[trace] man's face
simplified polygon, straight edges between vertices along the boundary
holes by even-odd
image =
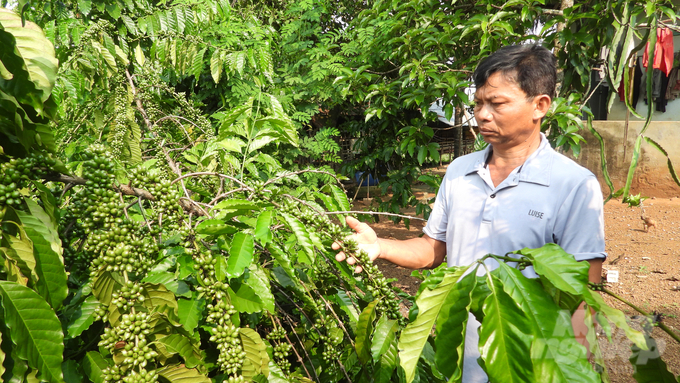
[[[538,105],[539,100],[548,96],[538,96],[532,99],[527,99],[526,93],[510,77],[497,71],[489,77],[485,85],[477,90],[474,97],[475,103],[474,116],[478,124],[480,133],[485,141],[497,149],[510,149],[523,143],[540,129],[540,120],[545,114]]]

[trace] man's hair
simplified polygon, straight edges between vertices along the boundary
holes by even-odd
[[[506,46],[501,48],[480,62],[473,75],[474,81],[477,88],[483,87],[491,75],[498,72],[515,82],[526,94],[528,99],[543,94],[548,95],[551,99],[555,97],[556,77],[556,58],[549,50],[537,44],[519,45]]]

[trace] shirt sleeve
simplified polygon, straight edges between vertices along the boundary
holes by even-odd
[[[447,192],[449,182],[449,177],[447,172],[438,191],[432,211],[426,225],[423,229],[423,232],[430,237],[439,241],[446,242],[447,237],[448,215],[448,207],[449,203],[447,199],[450,195]]]
[[[564,202],[559,210],[554,230],[554,242],[559,245],[567,252],[573,255],[577,261],[593,259],[606,259],[604,231],[603,200],[599,183],[595,176],[591,174],[574,188]]]

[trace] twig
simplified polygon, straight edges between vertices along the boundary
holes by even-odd
[[[303,344],[301,340],[295,331],[293,333],[298,340],[298,343],[308,359],[317,382],[319,382],[319,378],[317,374],[312,361]],[[295,328],[287,313],[281,308],[279,304],[275,302],[275,303],[278,308],[280,312],[284,313],[284,317],[288,322],[291,327],[291,330]],[[301,365],[302,364],[310,379],[309,373],[306,367],[304,367],[304,363],[300,360]],[[285,339],[288,339],[287,335]]]
[[[244,188],[249,191],[254,191],[254,189],[250,187],[241,181],[234,177],[224,174],[213,172],[196,172],[194,173],[188,173],[180,176],[176,179],[170,183],[173,184],[186,178],[204,175],[218,176],[219,177],[228,179],[240,185]]]
[[[301,364],[304,369],[306,373],[308,378],[311,380],[311,375],[307,369],[302,358],[298,352],[297,351],[295,347],[292,347],[292,349],[296,355],[299,363]],[[280,322],[276,317],[272,316],[272,319],[276,321],[276,322],[280,328],[284,328]],[[283,332],[284,336],[289,344],[293,343],[288,336],[286,332]],[[294,326],[292,326],[290,322],[289,320],[289,325],[291,325],[291,329],[293,333],[295,333],[297,338],[297,334],[294,330]],[[299,336],[298,338],[298,342],[299,342],[301,347],[304,349],[304,345],[300,342]]]
[[[180,116],[169,115],[163,117],[159,119],[155,122],[153,123],[153,127],[157,126],[160,122],[167,120],[172,120],[178,124],[181,128],[187,137],[188,141],[188,142],[192,142],[192,138],[184,127],[180,120],[182,120],[186,121],[198,128],[198,127],[195,123],[190,120]]]
[[[145,223],[147,226],[150,232],[152,232],[153,231],[145,214],[142,202],[141,197],[139,197],[138,202],[139,208]]]
[[[218,195],[214,199],[209,202],[209,205],[213,205],[218,201],[230,195],[238,192],[247,191],[247,189],[241,187]]]
[[[628,301],[611,291],[604,287],[600,290],[625,304],[629,306],[643,315],[649,317],[650,314]],[[677,342],[680,344],[680,335],[671,329],[666,326],[665,324],[659,321],[655,324],[665,332],[669,335]]]
[[[197,201],[192,200],[188,197],[180,197],[179,201],[187,201],[188,204],[192,205],[192,207],[199,209],[200,213],[199,215],[210,217],[211,217],[209,213],[204,210]]]
[[[354,342],[351,337],[349,333],[345,327],[343,323],[337,315],[328,301],[324,298],[322,294],[315,290],[315,292],[318,296],[324,303],[326,307],[333,315],[344,332],[353,347],[355,346]],[[304,282],[300,281],[302,285],[308,293],[309,294],[311,295],[311,293]]]
[[[313,169],[306,169],[302,170],[293,172],[288,172],[284,174],[277,177],[271,179],[264,183],[263,186],[273,183],[283,178],[289,177],[294,175],[298,175],[304,173],[311,173],[326,174],[334,178],[338,184],[340,184],[344,191],[344,187],[340,181],[335,174],[326,171]]]
[[[324,212],[325,215],[348,214],[360,214],[379,215],[394,216],[413,220],[428,221],[422,218],[404,215],[392,213],[379,212],[367,211],[335,211],[333,212]]]
[[[125,216],[129,221],[130,219],[130,218],[128,214],[127,209],[132,206],[140,200],[141,200],[141,197],[139,197],[139,199],[131,204],[123,208]],[[118,194],[122,205],[124,202],[123,195],[120,193]]]
[[[315,207],[309,203],[303,200],[297,198],[291,195],[287,194],[282,194],[282,196],[292,199],[297,202],[306,206],[313,210],[319,215],[324,215],[324,212],[319,210]]]
[[[126,185],[112,185],[111,187],[112,189],[125,195],[136,196],[140,196],[145,199],[155,201],[155,198],[148,191],[141,189],[136,188]],[[86,185],[88,180],[84,178],[78,177],[69,176],[57,173],[51,173],[42,178],[48,181],[67,183],[78,185]]]

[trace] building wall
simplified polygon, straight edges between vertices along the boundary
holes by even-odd
[[[624,140],[625,134],[625,121],[594,121],[593,125],[603,138],[605,145],[605,156],[610,176],[616,191],[624,186],[633,153],[635,141],[644,124],[644,121],[629,121],[627,139]],[[667,163],[667,158],[655,148],[643,140],[638,166],[632,183],[631,194],[635,195],[640,193],[644,196],[653,197],[680,197],[680,188],[671,178]],[[676,168],[676,172],[680,172],[680,121],[653,121],[644,135],[661,145],[668,153],[673,164]],[[575,160],[583,166],[594,172],[600,181],[603,193],[607,194],[608,188],[602,175],[600,156],[600,145],[598,140],[586,130],[583,135],[587,142],[582,148],[580,156]]]

